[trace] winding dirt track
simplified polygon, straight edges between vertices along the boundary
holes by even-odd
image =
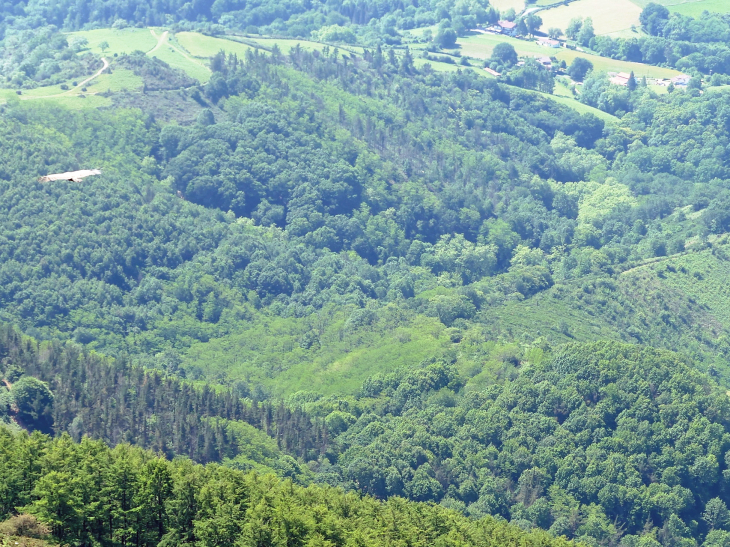
[[[93,80],[99,76],[109,67],[109,63],[107,59],[102,57],[101,59],[103,62],[103,67],[93,75],[80,83],[77,87],[82,88],[89,82]],[[62,95],[71,93],[74,91],[73,89],[59,95]]]
[[[64,92],[58,94],[42,96],[33,96],[21,97],[21,100],[25,100],[42,99],[49,98],[60,97],[73,94],[79,89],[83,88],[87,83],[93,80],[99,76],[109,67],[109,61],[105,58],[100,58],[103,62],[103,67],[99,70],[93,75],[83,81],[74,88]]]
[[[158,41],[154,48],[147,53],[148,56],[153,53],[157,50],[164,44],[166,39],[168,35],[168,31],[164,31],[161,36],[158,37],[154,30],[150,27],[150,32],[154,38],[158,39]]]

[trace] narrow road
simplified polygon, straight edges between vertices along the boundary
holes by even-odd
[[[64,92],[58,94],[43,96],[21,96],[20,99],[25,100],[41,99],[59,97],[73,94],[78,90],[82,88],[89,82],[93,80],[99,76],[109,67],[109,63],[106,58],[102,58],[103,63],[103,67],[93,75],[83,81],[74,88]]]
[[[158,39],[158,41],[154,48],[146,54],[149,55],[153,53],[161,47],[165,42],[169,33],[168,31],[164,31],[161,36],[158,37],[153,28],[149,28],[150,32],[154,38]]]
[[[93,80],[99,76],[109,67],[109,63],[106,58],[100,58],[103,62],[103,67],[93,75],[80,83],[76,88],[82,88],[89,82]],[[73,89],[59,95],[65,95],[73,92],[75,90]]]
[[[12,384],[6,379],[2,379],[3,382],[10,391],[12,388]]]

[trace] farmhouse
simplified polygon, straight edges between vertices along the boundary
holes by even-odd
[[[612,73],[610,79],[610,83],[621,86],[627,87],[631,76],[626,73],[622,72],[617,74]]]
[[[546,69],[551,70],[552,68],[552,61],[550,57],[547,57],[544,56],[540,57],[536,57],[536,62]]]
[[[43,183],[62,180],[76,182],[80,182],[87,177],[101,174],[101,170],[96,169],[92,170],[83,170],[49,175],[40,177],[38,181]]]
[[[501,75],[501,73],[494,70],[488,67],[485,67],[484,70],[491,75],[495,77],[500,77]]]
[[[545,47],[554,48],[559,48],[561,47],[561,43],[557,40],[546,38],[539,38],[536,43],[541,46]]]
[[[498,21],[497,25],[499,28],[501,33],[510,36],[515,36],[517,33],[517,24],[513,22],[507,21]]]
[[[683,74],[681,74],[671,79],[671,83],[675,86],[686,86],[688,85],[691,78],[690,76]]]

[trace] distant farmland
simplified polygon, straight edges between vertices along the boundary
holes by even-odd
[[[722,13],[726,13],[730,12],[730,1],[726,0],[633,0],[633,2],[642,8],[652,1],[666,6],[671,11],[694,17],[699,17],[703,11]]]
[[[592,18],[596,34],[602,35],[619,33],[628,30],[634,25],[639,26],[639,19],[642,9],[636,4],[630,0],[579,0],[568,5],[538,12],[543,21],[543,32],[554,26],[565,31],[571,19],[588,17]]]

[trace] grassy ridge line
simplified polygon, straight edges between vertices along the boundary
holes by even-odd
[[[221,50],[244,57],[247,51],[257,47],[268,51],[277,45],[284,55],[297,45],[306,50],[321,50],[327,45],[317,42],[277,38],[248,38],[245,44],[234,37],[215,37],[193,32],[183,32],[173,35],[167,40],[157,33],[168,32],[161,29],[100,29],[69,33],[70,38],[84,38],[88,41],[91,53],[102,54],[113,60],[113,56],[141,50],[164,61],[202,83],[207,82],[211,73],[203,61],[211,57]],[[61,95],[62,90],[57,86],[33,89],[21,96],[21,100],[44,96],[57,104],[76,109],[111,105],[110,98],[95,96],[101,91],[121,92],[142,89],[142,80],[129,71],[115,70],[112,62],[113,74],[103,74],[93,82],[93,87],[83,99],[80,92]],[[488,58],[494,46],[501,41],[512,42],[521,55],[545,54],[547,50],[532,43],[500,36],[480,35],[460,39],[462,52],[477,58]],[[634,63],[612,60],[585,54],[594,64],[597,70],[633,70],[638,76],[665,77],[675,75],[676,71]],[[554,100],[581,113],[590,112],[607,121],[614,120],[612,116],[567,97],[551,95]],[[470,68],[442,62],[416,58],[416,66],[420,68],[428,62],[435,71],[453,72]],[[548,52],[569,61],[582,54],[568,50],[552,51]],[[16,96],[14,90],[0,90],[0,100],[9,100]],[[364,49],[356,46],[345,46],[342,50],[361,55]],[[473,68],[480,75],[488,77],[481,69]],[[108,45],[102,53],[101,45],[105,41]]]

